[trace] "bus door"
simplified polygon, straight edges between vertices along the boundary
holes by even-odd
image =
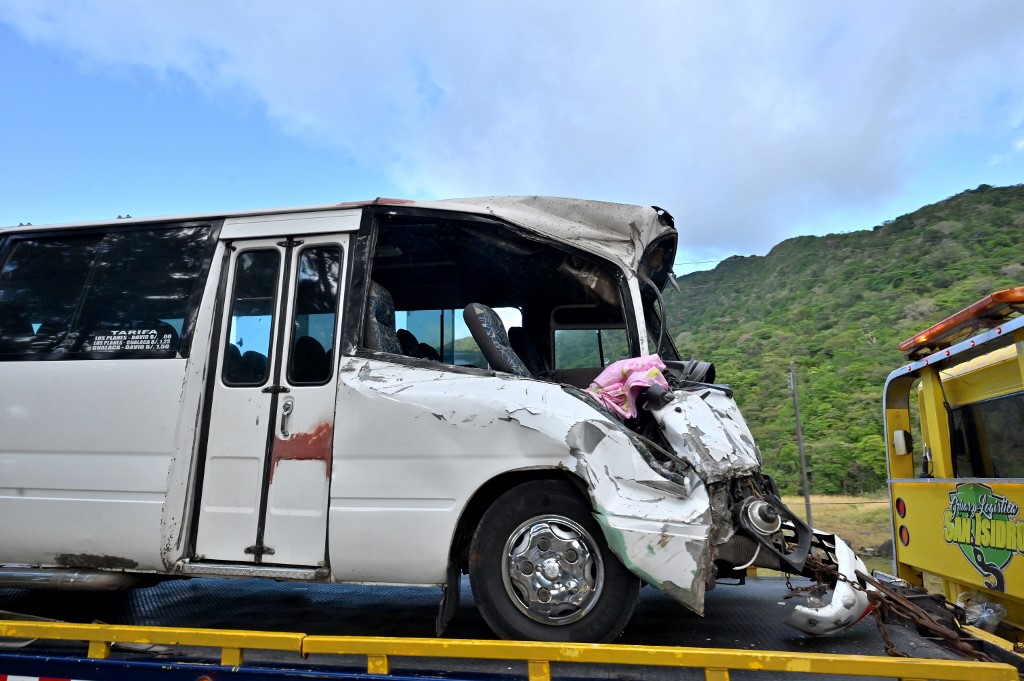
[[[332,464],[339,326],[347,235],[318,235],[285,239],[238,240],[232,243],[225,290],[220,344],[212,393],[196,542],[196,560],[317,567],[325,562],[328,495]]]

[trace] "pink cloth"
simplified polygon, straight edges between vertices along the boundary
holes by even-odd
[[[625,418],[630,418],[636,415],[636,396],[643,389],[657,384],[668,390],[668,384],[662,373],[666,366],[657,354],[617,361],[610,365],[595,379],[587,390],[607,408]]]

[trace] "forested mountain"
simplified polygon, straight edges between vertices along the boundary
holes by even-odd
[[[796,363],[801,416],[814,493],[860,493],[884,486],[885,474],[881,395],[886,375],[904,361],[896,346],[903,340],[996,290],[1024,284],[1024,185],[1000,188],[983,185],[868,230],[822,236],[804,236],[781,242],[765,256],[728,258],[711,271],[690,274],[679,279],[681,293],[667,288],[665,299],[669,326],[682,355],[715,361],[719,382],[731,384],[763,454],[765,468],[787,493],[799,491],[799,466],[788,374],[791,360]]]

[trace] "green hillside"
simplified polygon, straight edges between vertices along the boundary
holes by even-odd
[[[812,474],[811,489],[814,493],[860,493],[880,488],[885,482],[884,443],[882,433],[881,392],[887,374],[903,361],[897,343],[996,290],[1024,284],[1024,185],[996,189],[983,185],[870,230],[815,237],[799,237],[780,243],[766,256],[728,258],[713,270],[680,277],[681,292],[666,292],[667,319],[682,355],[715,361],[719,381],[731,384],[762,452],[767,470],[787,493],[799,491],[799,470],[793,409],[788,384],[789,361],[796,362],[804,437]]]

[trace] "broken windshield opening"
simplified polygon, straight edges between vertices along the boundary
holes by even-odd
[[[662,314],[664,310],[664,302],[658,290],[651,286],[650,279],[648,283],[641,283],[641,297],[644,313],[649,352],[660,355],[663,360],[672,361],[681,359],[667,327],[667,320],[663,322]]]
[[[383,323],[396,338],[386,351],[456,365],[487,366],[480,361],[480,350],[463,319],[463,310],[472,304],[492,309],[503,327],[499,333],[525,367],[531,377],[570,382],[585,387],[610,360],[635,355],[639,347],[634,324],[628,323],[623,302],[624,279],[617,268],[603,260],[582,254],[510,226],[488,220],[458,220],[392,214],[380,216],[371,274],[372,283],[387,293],[380,305],[391,310],[367,319],[368,329]],[[555,332],[565,330],[601,332],[601,348],[597,351],[588,343],[564,343],[565,336]],[[364,346],[374,350],[375,341],[364,334]],[[571,377],[560,373],[563,369],[573,371]]]
[[[647,334],[649,352],[660,355],[663,360],[679,360],[679,355],[668,329],[668,320],[664,318],[665,306],[661,294],[672,277],[672,270],[677,244],[677,236],[673,233],[660,238],[649,245],[644,254],[638,273]]]

